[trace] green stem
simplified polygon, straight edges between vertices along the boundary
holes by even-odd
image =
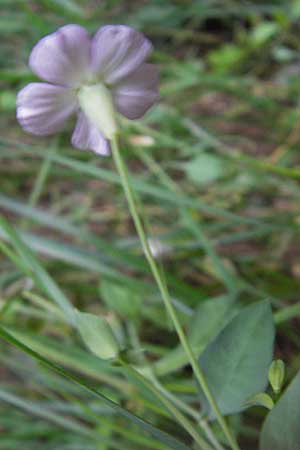
[[[129,208],[133,220],[147,260],[151,269],[152,273],[161,293],[166,309],[171,318],[180,341],[187,355],[195,376],[199,383],[228,441],[233,450],[241,450],[221,413],[212,393],[208,385],[201,369],[181,325],[174,307],[167,287],[162,277],[158,266],[152,254],[144,229],[143,225],[137,210],[136,201],[130,183],[127,168],[122,159],[119,149],[117,136],[115,135],[111,142],[112,146],[112,152],[115,163],[121,179],[122,184]]]
[[[37,176],[32,190],[29,197],[28,204],[30,207],[34,207],[37,203],[39,199],[42,194],[44,188],[52,166],[52,161],[51,157],[55,155],[56,151],[56,145],[45,155],[44,159],[40,168]],[[21,226],[24,228],[28,227],[29,219],[24,218],[21,223]]]
[[[236,293],[238,282],[225,266],[222,260],[216,252],[213,246],[207,238],[202,230],[202,228],[199,223],[196,224],[187,208],[182,208],[182,216],[188,229],[189,228],[191,233],[195,236],[204,250],[211,260],[220,278],[231,293]],[[165,172],[163,168],[146,153],[139,152],[138,156],[144,163],[169,189],[173,191],[175,195],[177,194],[181,195],[182,193],[178,186]]]
[[[195,410],[175,396],[162,385],[152,369],[145,356],[141,350],[141,347],[138,334],[135,327],[132,323],[128,323],[128,332],[130,336],[131,340],[131,344],[137,352],[139,356],[139,362],[143,368],[146,368],[146,375],[144,371],[144,376],[150,380],[155,386],[158,389],[176,405],[185,413],[195,420],[199,421],[201,417],[199,412]]]
[[[143,352],[140,351],[141,347],[139,337],[135,325],[129,322],[128,327],[128,332],[130,336],[133,348],[139,351],[139,358],[140,362],[143,366],[147,368],[147,375],[143,375],[147,378],[152,382],[154,386],[180,410],[195,420],[200,426],[203,430],[207,438],[212,445],[218,450],[224,450],[224,448],[218,441],[214,435],[209,425],[205,419],[201,419],[200,413],[193,408],[188,405],[179,398],[178,398],[171,392],[164,387],[156,376],[146,358]]]
[[[136,425],[145,430],[162,443],[166,444],[170,448],[178,450],[185,450],[189,448],[186,445],[169,434],[157,428],[148,422],[138,416],[123,408],[118,404],[103,395],[96,389],[90,386],[82,379],[47,359],[23,343],[13,335],[6,331],[6,329],[0,326],[0,338],[13,345],[44,365],[47,368],[55,372],[65,378],[71,381],[99,399],[104,403],[102,404],[109,406],[114,411],[132,422]]]
[[[196,430],[191,422],[174,406],[172,402],[167,399],[159,389],[158,389],[142,375],[136,370],[121,359],[119,361],[122,366],[130,373],[131,373],[133,377],[137,378],[152,392],[171,413],[178,422],[190,435],[199,446],[200,450],[212,450],[212,448],[199,434]]]
[[[158,379],[156,378],[154,374],[149,374],[149,378],[153,383],[155,387],[159,390],[175,405],[180,409],[195,419],[203,430],[207,438],[214,447],[218,450],[224,450],[224,447],[218,442],[211,429],[207,421],[199,418],[199,413],[189,406],[187,405],[178,398],[172,394],[172,393],[165,389]]]
[[[55,154],[57,148],[53,148],[47,155],[43,161],[43,162],[39,171],[31,193],[30,192],[29,202],[28,200],[29,206],[34,207],[37,203],[42,193],[49,174],[51,169],[52,163],[51,156]]]
[[[300,304],[298,301],[298,303],[291,305],[287,306],[276,312],[274,316],[275,322],[277,324],[281,324],[281,323],[294,318],[300,316]]]
[[[207,420],[203,419],[202,418],[199,422],[200,427],[201,426],[210,442],[215,446],[216,450],[225,450],[224,448],[216,438],[211,429],[209,425]]]
[[[178,398],[176,397],[170,392],[164,388],[157,378],[153,375],[154,376],[150,378],[153,382],[154,386],[158,389],[175,405],[187,414],[188,414],[196,420],[210,442],[217,450],[224,450],[224,447],[218,442],[211,429],[207,421],[203,419],[199,419],[199,414],[192,408],[187,405]]]

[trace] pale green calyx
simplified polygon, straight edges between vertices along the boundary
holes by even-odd
[[[99,130],[105,138],[111,140],[117,131],[117,126],[112,96],[108,88],[102,83],[91,85],[87,85],[80,88],[78,92],[78,99],[81,108],[88,118]]]

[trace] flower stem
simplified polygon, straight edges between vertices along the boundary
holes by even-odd
[[[196,421],[202,429],[210,443],[213,445],[216,450],[225,450],[223,446],[219,443],[208,423],[205,419],[201,418],[201,412],[197,411],[177,397],[163,386],[160,381],[156,376],[151,366],[148,362],[144,354],[141,350],[141,346],[138,334],[134,323],[129,322],[128,327],[128,333],[130,337],[132,346],[138,352],[139,359],[143,366],[147,368],[146,372],[143,372],[144,377],[153,383],[154,387],[158,389],[166,398],[174,404],[174,406]],[[138,367],[134,369],[138,371]]]
[[[170,412],[177,421],[190,435],[198,445],[200,450],[212,450],[212,448],[202,437],[194,427],[193,425],[174,405],[159,389],[157,389],[155,385],[150,382],[142,375],[135,369],[129,365],[121,359],[119,359],[120,364],[130,373],[136,378],[140,380],[161,402]]]
[[[159,268],[151,252],[141,219],[138,213],[134,194],[130,184],[127,167],[124,163],[119,150],[118,139],[116,134],[111,141],[112,147],[112,152],[116,167],[119,173],[122,184],[129,208],[133,220],[143,249],[146,258],[148,262],[154,278],[158,286],[164,302],[167,311],[170,316],[181,343],[187,355],[195,376],[199,383],[206,397],[210,404],[213,411],[232,449],[233,450],[241,450],[232,433],[220,411],[216,401],[207,383],[203,373],[194,354],[178,318],[176,311],[174,307],[167,287],[160,272]]]

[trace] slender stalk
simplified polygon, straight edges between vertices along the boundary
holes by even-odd
[[[41,166],[34,184],[33,189],[30,195],[28,203],[32,207],[36,205],[43,191],[46,182],[50,172],[52,164],[51,156],[55,154],[56,150],[54,146],[46,156]]]
[[[202,418],[199,422],[199,424],[203,429],[207,437],[211,443],[215,446],[216,450],[225,450],[223,446],[217,439],[213,433],[209,425],[207,420],[203,419]]]
[[[297,303],[292,305],[286,306],[276,312],[274,316],[275,322],[276,324],[280,324],[285,321],[295,318],[300,316],[300,304],[299,302]]]
[[[235,293],[238,285],[238,280],[236,280],[225,266],[222,260],[216,252],[213,246],[207,238],[202,230],[202,228],[199,223],[195,223],[188,209],[189,208],[182,208],[182,215],[187,227],[200,243],[206,253],[210,258],[219,276],[227,288],[231,293]],[[139,153],[138,155],[149,169],[158,176],[161,181],[171,190],[176,194],[182,195],[181,189],[178,186],[165,172],[163,168],[146,153]]]
[[[170,392],[164,388],[164,387],[160,382],[155,376],[154,374],[151,374],[149,378],[153,383],[155,387],[159,390],[176,406],[187,414],[194,418],[202,429],[210,443],[218,450],[224,450],[224,448],[218,441],[208,423],[206,420],[199,418],[199,413],[189,406],[187,405],[181,400],[175,396]]]
[[[34,183],[33,188],[30,194],[28,202],[28,206],[34,207],[37,203],[42,194],[48,177],[51,170],[52,165],[52,161],[51,156],[54,156],[56,152],[56,146],[54,146],[45,156],[38,173]],[[23,228],[27,228],[29,222],[29,218],[25,218],[21,221],[21,225]]]
[[[195,420],[199,425],[201,427],[210,443],[218,450],[225,450],[223,446],[219,443],[208,423],[205,419],[202,419],[200,413],[177,397],[171,392],[164,387],[153,371],[151,366],[148,362],[143,352],[139,352],[139,359],[142,364],[147,368],[147,375],[144,375],[144,377],[148,378],[160,392],[174,404],[180,410]],[[132,347],[138,351],[142,349],[141,348],[139,337],[135,325],[129,322],[128,327],[128,332],[130,336]]]
[[[212,393],[210,390],[203,373],[199,365],[190,345],[178,318],[176,311],[172,303],[168,289],[163,279],[158,266],[151,252],[141,219],[138,213],[135,197],[130,184],[127,168],[123,161],[119,150],[118,139],[116,134],[112,140],[112,152],[116,167],[119,173],[122,184],[129,208],[133,220],[146,258],[148,262],[155,280],[158,286],[164,302],[166,309],[170,316],[181,343],[187,355],[195,376],[199,383],[228,441],[233,450],[241,450],[221,413]]]
[[[0,338],[26,353],[47,368],[53,371],[63,377],[71,381],[102,401],[103,404],[109,407],[118,414],[134,423],[144,430],[145,430],[162,443],[173,449],[186,449],[187,446],[169,434],[159,429],[138,416],[123,408],[117,403],[113,401],[109,398],[103,395],[96,389],[92,387],[79,377],[57,365],[34,350],[21,342],[18,338],[11,334],[4,328],[0,326]]]
[[[162,385],[157,377],[148,361],[145,356],[141,350],[141,347],[138,334],[135,325],[129,322],[128,327],[128,332],[131,339],[131,344],[136,351],[139,357],[139,361],[141,365],[147,369],[145,374],[142,372],[146,378],[150,380],[155,386],[158,389],[185,413],[198,422],[201,418],[199,411],[197,411],[175,396]],[[136,366],[136,371],[140,372],[138,368]]]
[[[136,370],[121,359],[119,361],[124,368],[136,378],[137,378],[152,392],[171,413],[176,420],[190,435],[198,445],[201,450],[212,450],[212,448],[201,436],[194,427],[192,423],[176,408],[172,402],[167,399],[159,389],[158,389],[142,375]]]

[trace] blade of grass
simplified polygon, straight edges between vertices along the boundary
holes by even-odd
[[[172,449],[177,450],[189,450],[187,446],[165,432],[157,428],[148,422],[132,413],[98,392],[96,389],[90,386],[84,381],[41,356],[41,355],[31,349],[15,338],[2,327],[0,325],[0,337],[6,341],[24,352],[41,363],[49,369],[54,371],[64,377],[77,384],[87,391],[100,399],[105,404],[109,406],[119,414],[137,425],[145,431],[146,431],[163,443],[167,445]]]
[[[234,223],[240,223],[256,225],[264,223],[263,221],[255,218],[241,216],[221,208],[211,206],[197,199],[193,199],[184,195],[174,196],[173,192],[169,190],[156,187],[133,176],[132,183],[134,189],[143,194],[148,195],[161,201],[164,201],[180,208],[182,206],[194,208],[206,214],[222,218],[225,218]],[[56,154],[48,157],[53,161],[60,165],[67,167],[80,174],[94,177],[115,184],[120,185],[119,177],[113,171],[95,166],[89,163],[79,161],[66,156],[61,156]],[[37,151],[33,150],[32,146],[26,146],[15,142],[11,145],[22,152],[29,152],[29,154],[39,158],[41,157],[41,150]],[[0,139],[0,143],[9,144],[9,141]]]
[[[22,240],[16,231],[5,218],[0,217],[0,226],[5,233],[9,236],[11,242],[22,259],[30,269],[32,277],[40,287],[54,302],[58,304],[63,311],[70,322],[73,323],[74,319],[74,312],[73,307],[65,295],[52,278],[48,274]]]
[[[85,436],[91,437],[91,430],[87,427],[72,419],[63,417],[56,412],[54,413],[50,410],[41,405],[28,400],[29,399],[24,400],[12,393],[4,390],[5,389],[0,389],[0,400],[4,401],[21,409],[29,413],[37,416],[52,422],[66,429]]]

